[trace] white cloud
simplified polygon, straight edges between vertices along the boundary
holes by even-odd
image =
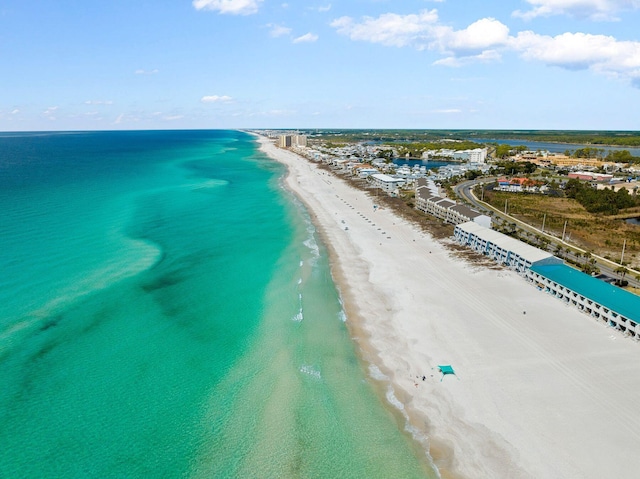
[[[11,113],[12,115],[16,115],[16,114],[20,113],[20,110],[16,108],[17,109],[12,110]]]
[[[157,69],[149,70],[139,69],[134,72],[137,75],[149,75],[156,74],[160,71]]]
[[[124,114],[119,114],[115,120],[114,120],[113,124],[121,124],[124,118]]]
[[[161,118],[165,121],[175,121],[184,118],[184,115],[166,115]]]
[[[497,20],[492,18],[483,18],[473,23],[463,30],[455,30],[448,26],[440,26],[434,29],[433,36],[430,46],[449,56],[441,60],[436,61],[435,64],[450,66],[459,66],[473,62],[494,62],[501,59],[501,55],[498,50],[508,44],[510,40],[508,27]]]
[[[444,27],[438,30],[438,43],[441,44],[443,50],[481,52],[493,47],[505,45],[509,38],[509,28],[496,19],[490,18],[483,18],[469,25],[466,29],[455,31],[448,27]]]
[[[416,14],[402,15],[387,13],[376,18],[366,17],[359,23],[348,17],[342,17],[335,20],[330,24],[341,34],[347,35],[351,39],[399,47],[410,46],[420,49],[434,49],[451,56],[447,59],[440,60],[440,64],[456,65],[461,63],[463,57],[465,62],[474,61],[494,61],[501,57],[496,48],[505,46],[509,40],[509,28],[494,18],[483,18],[460,30],[440,24],[436,10],[426,10]]]
[[[433,65],[438,65],[452,67],[459,67],[473,63],[481,62],[484,63],[490,63],[498,61],[502,58],[501,54],[495,50],[487,50],[475,55],[459,56],[451,56],[435,61]]]
[[[416,14],[401,15],[392,13],[381,14],[378,18],[364,17],[360,23],[356,22],[350,17],[344,16],[333,21],[330,25],[336,29],[338,33],[348,36],[351,40],[364,41],[386,45],[400,47],[413,45],[418,47],[424,43],[425,38],[429,37],[438,20],[437,10],[426,10]]]
[[[640,41],[619,41],[611,36],[582,33],[565,33],[554,37],[540,34],[530,31],[520,32],[515,36],[510,35],[508,26],[493,18],[485,18],[478,20],[462,30],[455,30],[451,27],[440,23],[436,10],[425,11],[419,14],[401,15],[386,13],[377,18],[365,17],[359,23],[348,16],[335,19],[331,24],[337,31],[353,40],[377,43],[388,46],[426,48],[440,52],[443,57],[433,63],[441,66],[458,67],[474,62],[493,62],[501,60],[503,52],[515,52],[523,58],[571,70],[587,69],[596,73],[628,81],[634,86],[640,88]],[[584,7],[598,5],[602,13],[607,7],[634,8],[640,5],[640,0],[617,1],[605,0],[598,2],[591,0],[578,1],[570,0],[527,0],[531,3],[575,6],[579,4]]]
[[[557,15],[566,15],[578,18],[584,18],[599,21],[608,21],[617,20],[616,14],[622,11],[640,8],[640,0],[526,0],[533,8],[527,11],[516,10],[512,15],[528,20],[538,17],[545,17]]]
[[[301,36],[294,39],[292,43],[303,43],[314,42],[318,40],[318,35],[313,34],[309,32]]]
[[[208,96],[203,96],[200,101],[204,103],[228,103],[232,101],[233,99],[232,97],[225,95],[220,96],[218,95],[210,95]]]
[[[283,36],[288,35],[291,33],[292,29],[281,25],[271,24],[267,24],[267,28],[268,26],[270,29],[270,33],[269,31],[270,36],[275,38]]]
[[[450,108],[452,109],[440,109],[431,111],[434,113],[443,114],[455,114],[462,113],[462,110],[454,108]]]
[[[552,37],[527,31],[519,33],[512,43],[513,47],[526,59],[540,61],[546,64],[574,70],[586,69],[612,77],[629,79],[635,86],[640,79],[640,42],[634,41],[619,41],[610,36],[579,33],[566,33]]]
[[[113,101],[109,100],[88,100],[84,102],[87,105],[109,105],[113,104]]]
[[[327,12],[331,9],[332,5],[331,4],[327,4],[329,5],[317,7],[316,10],[319,12]]]
[[[59,107],[57,106],[52,106],[43,111],[42,116],[49,119],[50,120],[56,120],[55,112],[57,111]]]
[[[259,6],[263,0],[193,0],[192,5],[198,10],[211,10],[216,11],[222,14],[245,15],[254,14],[258,12]]]

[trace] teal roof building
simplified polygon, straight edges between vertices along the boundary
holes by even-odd
[[[640,333],[640,297],[622,289],[581,272],[564,264],[553,264],[539,265],[533,264],[527,276],[541,289],[546,291],[562,300],[575,306],[594,317],[606,321],[609,325],[637,338]]]

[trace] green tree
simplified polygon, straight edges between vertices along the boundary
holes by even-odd
[[[626,275],[629,271],[625,266],[621,265],[615,271],[620,277],[623,280]]]
[[[555,255],[561,258],[563,258],[564,249],[561,244],[557,244],[555,248],[554,253]]]
[[[498,158],[505,158],[511,155],[511,145],[502,144],[496,146],[495,156]]]

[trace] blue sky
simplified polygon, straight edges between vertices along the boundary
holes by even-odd
[[[168,129],[195,128],[419,128],[590,129],[640,130],[640,0],[516,0],[512,1],[420,0],[281,1],[261,0],[118,0],[103,1],[59,0],[4,0],[0,5],[0,131],[31,130]]]

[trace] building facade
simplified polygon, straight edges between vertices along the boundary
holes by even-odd
[[[287,148],[295,146],[300,147],[307,147],[307,137],[304,135],[279,135],[278,140],[278,146],[282,148]]]
[[[418,210],[441,219],[448,223],[455,225],[471,221],[481,224],[487,228],[491,228],[491,218],[476,211],[466,206],[446,198],[442,198],[434,193],[432,188],[419,181],[419,185],[416,189],[415,204],[415,208]]]
[[[527,279],[536,285],[538,289],[552,295],[567,304],[575,307],[594,318],[634,338],[640,338],[640,297],[622,289],[585,274],[566,265],[533,265],[527,275]]]
[[[510,268],[521,274],[526,275],[528,270],[534,265],[549,264],[562,264],[562,260],[545,251],[522,242],[516,239],[485,227],[475,222],[468,222],[457,225],[454,231],[454,236],[457,242],[493,259],[493,260]]]
[[[543,291],[572,306],[630,337],[640,340],[640,297],[570,267],[561,260],[547,252],[521,242],[503,234],[483,227],[473,222],[468,222],[456,226],[454,236],[459,243],[487,256],[517,272],[529,282],[535,285],[539,291]]]
[[[367,179],[373,186],[381,189],[386,192],[390,194],[395,194],[399,188],[406,182],[401,178],[397,178],[387,175],[377,173],[379,174],[372,174],[367,177]]]

